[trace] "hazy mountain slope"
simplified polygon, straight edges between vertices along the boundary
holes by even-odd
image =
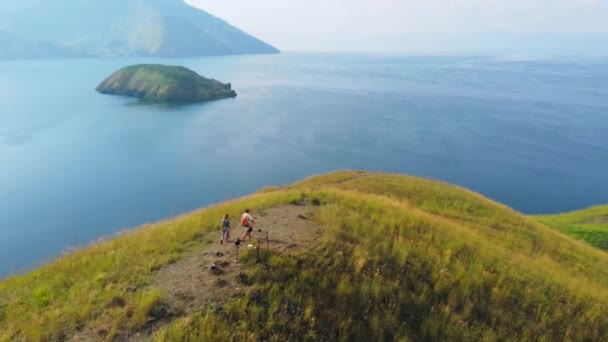
[[[11,59],[34,58],[48,58],[73,57],[86,56],[80,52],[60,47],[48,42],[34,41],[25,40],[20,38],[15,35],[5,32],[0,31],[0,59]]]
[[[267,189],[249,197],[221,204],[144,228],[62,258],[29,274],[0,281],[0,340],[65,340],[77,334],[99,339],[120,340],[151,334],[155,340],[252,341],[264,340],[357,341],[562,341],[604,341],[608,335],[608,254],[555,231],[508,208],[460,187],[413,177],[377,173],[341,172],[311,178],[290,186]],[[211,244],[219,244],[219,219],[226,212],[235,220],[246,207],[270,224],[282,221],[283,217],[272,217],[273,209],[285,205],[310,206],[313,214],[307,217],[323,236],[298,249],[277,250],[271,235],[271,254],[263,254],[259,265],[244,252],[239,260],[247,282],[228,290],[231,295],[213,299],[222,306],[203,306],[189,313],[174,309],[160,287],[154,285],[159,273],[195,255],[217,255]],[[196,264],[196,277],[183,276],[184,282],[217,281],[207,264]],[[288,236],[281,243],[292,244]],[[207,240],[211,232],[217,240]],[[183,295],[184,302],[193,299]]]
[[[181,0],[116,0],[94,1],[64,0],[57,2],[42,0],[24,0],[18,3],[13,2],[0,4],[0,28],[29,42],[45,41],[57,46],[71,49],[83,54],[99,56],[126,56],[130,55],[153,56],[193,56],[250,53],[276,53],[276,49],[217,18],[203,11],[190,6]]]

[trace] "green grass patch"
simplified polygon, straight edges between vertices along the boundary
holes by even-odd
[[[543,215],[533,217],[544,224],[575,238],[586,242],[594,246],[603,250],[608,251],[608,206],[598,206],[586,209],[563,214],[551,215]]]

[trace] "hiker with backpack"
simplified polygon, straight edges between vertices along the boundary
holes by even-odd
[[[221,231],[222,235],[221,240],[221,244],[225,243],[223,242],[229,243],[230,237],[230,229],[231,229],[230,225],[229,214],[225,214],[222,220],[221,221]]]
[[[255,223],[255,222],[252,217],[249,213],[249,209],[246,209],[244,213],[242,214],[241,219],[241,226],[245,228],[246,228],[245,232],[243,235],[242,240],[245,241],[246,237],[252,238],[251,234],[253,230],[253,228],[252,224]]]

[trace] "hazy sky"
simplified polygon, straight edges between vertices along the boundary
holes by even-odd
[[[187,0],[187,2],[225,19],[232,24],[284,50],[366,50],[383,49],[385,44],[390,45],[398,36],[427,34],[480,33],[578,33],[585,32],[608,33],[608,0]]]

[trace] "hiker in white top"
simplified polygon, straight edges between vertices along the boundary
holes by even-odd
[[[246,229],[244,234],[242,238],[243,241],[245,241],[246,237],[252,238],[251,235],[253,228],[252,224],[255,223],[255,222],[252,217],[249,213],[249,209],[248,209],[242,214],[241,219],[241,226],[245,228]]]

